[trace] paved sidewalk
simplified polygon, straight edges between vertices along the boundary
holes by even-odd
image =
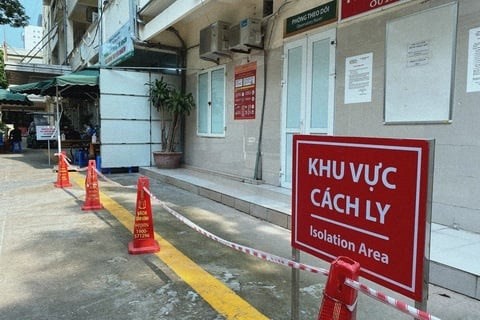
[[[77,185],[67,189],[53,188],[56,175],[47,164],[46,155],[40,151],[28,150],[21,154],[0,154],[0,320],[35,319],[201,319],[221,320],[226,318],[178,275],[168,263],[155,255],[130,256],[126,248],[133,235],[111,212],[100,210],[96,212],[82,212],[80,208],[84,198],[84,191]],[[207,272],[230,288],[234,293],[249,303],[268,318],[278,320],[290,320],[290,270],[285,267],[271,264],[229,249],[202,236],[188,228],[154,204],[155,231]],[[151,184],[152,192],[188,218],[213,233],[229,240],[285,257],[290,255],[290,235],[288,230],[255,218],[223,204],[152,179]],[[480,302],[435,286],[430,286],[429,312],[443,319],[480,319]],[[325,278],[301,272],[300,293],[300,320],[308,320],[317,318]],[[361,294],[358,305],[357,319],[378,320],[382,319],[397,320],[412,318]],[[122,208],[134,214],[136,191],[100,181],[101,190]],[[125,186],[136,184],[138,174],[117,174],[108,176]],[[302,254],[302,262],[323,267],[329,266]],[[224,297],[224,303],[228,305],[229,300]]]
[[[222,319],[209,305],[202,301],[194,291],[178,279],[174,274],[152,255],[130,256],[127,252],[127,245],[132,235],[106,211],[82,212],[80,208],[84,198],[84,191],[77,186],[66,189],[53,188],[56,175],[42,160],[46,159],[42,153],[27,151],[22,154],[0,155],[1,184],[0,212],[0,320],[36,319],[93,319]],[[125,193],[127,198],[134,198],[135,192]]]

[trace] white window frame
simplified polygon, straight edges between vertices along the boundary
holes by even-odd
[[[218,67],[210,68],[197,73],[197,124],[197,135],[204,137],[225,137],[226,131],[226,119],[225,121],[226,113],[226,75],[225,66],[220,66]],[[199,132],[200,109],[199,104],[200,93],[199,90],[200,89],[199,82],[200,75],[207,73],[208,75],[208,101],[212,101],[212,88],[211,84],[212,78],[212,73],[219,70],[223,70],[224,77],[223,90],[224,95],[223,114],[223,128],[222,133],[212,133],[212,129],[211,125],[212,121],[211,105],[208,109],[208,120],[207,127],[208,125],[207,133]]]

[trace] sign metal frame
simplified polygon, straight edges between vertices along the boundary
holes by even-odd
[[[348,256],[360,263],[362,276],[417,301],[423,301],[427,295],[425,284],[428,277],[429,239],[430,231],[434,141],[428,140],[327,136],[294,135],[293,142],[292,218],[292,246],[298,249],[330,262],[339,256]]]

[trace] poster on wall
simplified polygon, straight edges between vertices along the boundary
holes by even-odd
[[[235,67],[234,86],[234,120],[242,120],[255,119],[256,109],[256,75],[257,65],[255,61],[247,64],[237,66]]]
[[[345,75],[345,104],[371,102],[372,86],[372,67],[373,53],[369,53],[361,55],[346,58]]]
[[[468,57],[468,65],[467,88],[467,92],[480,92],[480,27],[470,29],[469,34]]]
[[[415,67],[429,64],[430,56],[431,53],[430,48],[430,44],[428,40],[419,41],[412,43],[408,44],[407,53],[407,67]]]

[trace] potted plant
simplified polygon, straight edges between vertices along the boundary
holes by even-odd
[[[149,88],[150,101],[160,113],[161,119],[161,141],[162,149],[159,151],[154,151],[153,154],[156,166],[160,168],[175,168],[179,166],[180,161],[182,154],[181,152],[176,152],[176,145],[175,140],[181,121],[185,115],[189,115],[191,110],[195,107],[194,99],[191,93],[184,93],[164,81],[163,77],[160,79],[156,79],[148,84]]]

